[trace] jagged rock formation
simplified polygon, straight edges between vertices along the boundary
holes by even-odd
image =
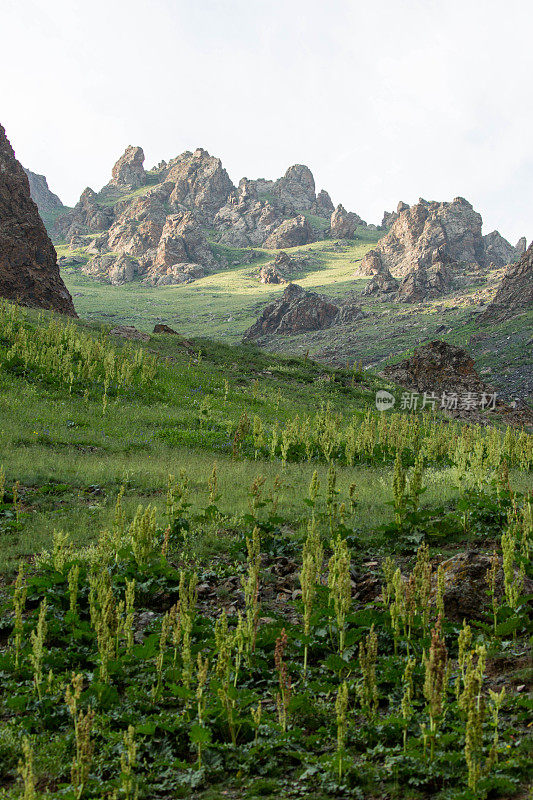
[[[401,212],[410,208],[408,204],[404,203],[403,201],[399,201],[396,212],[391,212],[385,211],[382,218],[381,227],[384,228],[390,228],[398,218]]]
[[[497,267],[503,267],[514,261],[518,257],[517,249],[514,247],[495,230],[483,237],[485,253],[485,265],[492,264]]]
[[[219,235],[219,242],[234,247],[261,246],[268,237],[285,219],[287,210],[279,200],[260,200],[256,182],[243,178],[239,184],[238,190],[231,195],[225,205],[220,208],[215,217],[213,224]],[[290,214],[294,213],[291,207]]]
[[[522,256],[525,252],[527,249],[527,241],[525,235],[518,240],[518,241],[515,247],[518,257]]]
[[[444,245],[448,256],[454,261],[485,266],[485,250],[481,230],[482,218],[464,198],[456,198],[452,203],[429,202],[422,199],[415,205],[401,212],[386,236],[381,239],[375,249],[379,253],[382,264],[388,268],[395,277],[402,277],[420,266],[430,267],[434,251]],[[363,272],[365,265],[365,259],[363,259]]]
[[[259,270],[259,278],[261,283],[266,284],[282,284],[287,282],[287,281],[279,267],[275,261],[266,264]]]
[[[59,197],[50,190],[45,176],[33,172],[26,168],[23,168],[28,178],[31,198],[36,204],[40,214],[61,209],[63,205]]]
[[[363,259],[358,270],[359,274],[372,276],[385,270],[394,277],[404,279],[398,290],[398,299],[407,302],[418,302],[444,294],[452,289],[454,275],[466,269],[485,269],[491,264],[500,267],[516,256],[516,250],[496,231],[482,236],[482,218],[465,199],[460,197],[451,202],[437,203],[423,200],[411,207],[401,202],[395,215],[387,215],[386,224],[394,219],[389,231]]]
[[[505,274],[493,300],[481,316],[481,320],[502,320],[517,315],[533,308],[533,242],[516,264],[511,264]]]
[[[110,225],[113,218],[113,209],[102,206],[98,201],[98,195],[88,186],[82,193],[78,202],[72,210],[63,215],[56,221],[55,226],[62,237],[69,241],[74,237],[91,233],[96,233],[104,231]]]
[[[317,216],[325,218],[330,218],[335,208],[328,192],[324,190],[322,190],[317,194],[315,202],[311,205],[311,212]]]
[[[297,164],[288,168],[284,176],[275,181],[242,178],[237,189],[232,183],[220,160],[201,148],[160,163],[147,173],[143,168],[144,154],[141,148],[130,146],[114,165],[110,182],[98,193],[87,187],[74,208],[56,221],[55,231],[73,248],[82,248],[96,259],[85,266],[86,272],[117,283],[138,278],[158,285],[162,282],[190,280],[199,274],[198,270],[227,266],[231,257],[219,252],[216,260],[206,238],[206,230],[212,243],[242,248],[264,247],[276,249],[293,247],[315,241],[323,232],[323,224],[313,219],[318,216],[328,220],[334,208],[328,193],[323,190],[316,195],[314,178],[308,167]],[[167,221],[176,214],[188,214],[186,232],[176,230],[177,223]],[[351,228],[353,217],[360,224],[360,217],[345,213],[344,225]],[[184,269],[183,264],[192,264],[194,269]]]
[[[358,305],[352,302],[348,302],[340,306],[331,302],[317,294],[305,290],[297,284],[289,283],[282,294],[281,298],[267,305],[258,319],[248,330],[245,334],[244,339],[256,339],[267,335],[278,334],[291,334],[328,328],[335,324],[349,324],[363,317],[364,313]]]
[[[143,166],[144,162],[144,153],[141,147],[128,146],[123,154],[115,164],[112,170],[112,178],[109,185],[134,190],[144,185],[146,181],[145,171]]]
[[[353,238],[355,234],[356,225],[361,224],[361,219],[354,212],[347,212],[343,205],[339,204],[332,214],[330,222],[330,234],[332,238],[338,239]]]
[[[31,198],[28,178],[15,155],[2,126],[0,124],[0,295],[24,305],[50,309],[76,317],[72,299],[60,276],[56,252],[48,236],[35,204]]]

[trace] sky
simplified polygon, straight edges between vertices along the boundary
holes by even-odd
[[[0,0],[0,119],[20,161],[29,169],[46,175],[51,189],[72,206],[87,185],[97,190],[109,180],[113,164],[129,144],[143,146],[146,168],[200,146],[219,157],[235,183],[242,177],[278,178],[294,162],[309,165],[319,189],[326,188],[334,201],[376,223],[401,200],[413,204],[420,198],[443,201],[464,195],[483,216],[485,233],[496,228],[514,244],[521,235],[533,239],[533,49],[530,42],[533,23],[532,0],[270,0]]]

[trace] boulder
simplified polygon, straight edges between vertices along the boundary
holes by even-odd
[[[245,334],[244,338],[248,340],[271,334],[288,334],[323,329],[331,326],[339,312],[339,307],[314,293],[306,291],[296,284],[290,283],[284,291],[280,299],[267,305],[258,320]]]
[[[29,181],[6,136],[4,128],[0,124],[0,296],[27,306],[50,309],[76,317],[72,299],[60,276],[56,252],[39,215],[37,207],[31,198]]]
[[[509,266],[504,276],[493,300],[480,316],[481,320],[485,321],[496,320],[500,321],[520,314],[533,308],[533,242],[516,263]]]
[[[109,185],[115,187],[133,190],[143,186],[146,182],[146,174],[143,166],[144,160],[144,153],[141,147],[128,146],[123,154],[115,164],[112,170],[112,178]]]
[[[167,334],[178,335],[178,332],[173,329],[167,325],[162,323],[159,323],[154,326],[153,333],[156,334]]]
[[[266,264],[260,269],[259,276],[262,283],[286,283],[288,276],[296,272],[306,269],[310,266],[311,261],[308,256],[302,256],[296,257],[290,256],[284,250],[278,253],[273,261]]]
[[[23,168],[28,178],[30,189],[30,194],[32,199],[36,204],[40,214],[59,210],[64,207],[58,196],[49,189],[46,177],[43,175],[37,174],[25,168]]]
[[[444,574],[444,590],[443,595],[445,616],[449,619],[460,622],[464,619],[484,620],[487,613],[491,613],[491,603],[488,593],[487,572],[491,566],[491,556],[475,551],[460,553],[441,563],[441,567]],[[496,575],[496,593],[500,601],[504,595],[504,577],[501,557],[498,557],[498,567]],[[524,588],[524,593],[530,595],[533,590],[533,581],[526,577]]]
[[[365,296],[387,295],[391,295],[397,292],[399,285],[398,281],[394,278],[393,278],[388,269],[383,269],[380,271],[375,273],[372,278],[362,291],[361,294]]]
[[[518,255],[516,248],[514,247],[495,230],[483,237],[485,252],[485,264],[493,264],[497,267],[503,267],[516,260]]]
[[[201,265],[187,262],[185,263],[177,263],[167,267],[162,266],[157,269],[150,270],[145,279],[145,282],[154,286],[158,286],[191,283],[200,278],[205,276],[205,270]]]
[[[110,335],[120,337],[128,340],[149,341],[150,339],[150,335],[140,331],[133,326],[121,325],[123,326],[117,326],[109,331]]]
[[[339,204],[332,214],[330,222],[330,237],[337,239],[354,238],[356,226],[360,223],[360,218],[355,214],[351,212],[347,212],[343,205]]]
[[[263,248],[272,249],[289,248],[306,244],[314,240],[314,233],[307,219],[303,215],[283,221],[267,238],[263,244]]]
[[[489,392],[490,388],[481,379],[477,373],[473,359],[464,349],[451,345],[444,341],[437,340],[416,348],[412,356],[396,364],[391,365],[385,368],[384,372],[386,376],[396,383],[419,392],[469,392],[478,393]]]

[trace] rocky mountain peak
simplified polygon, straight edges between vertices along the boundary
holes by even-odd
[[[56,310],[61,313],[76,316],[71,296],[60,277],[56,252],[39,215],[37,207],[31,198],[29,180],[23,168],[16,158],[3,128],[0,124],[0,295],[25,305]]]
[[[115,164],[112,170],[112,178],[109,185],[121,188],[136,189],[144,185],[146,181],[146,174],[143,166],[144,162],[144,153],[141,147],[136,147],[129,145],[125,151]]]
[[[504,276],[492,302],[482,314],[481,319],[502,320],[533,309],[533,242],[516,263],[510,265]]]

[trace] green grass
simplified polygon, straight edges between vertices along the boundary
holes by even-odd
[[[513,502],[527,525],[524,494],[532,486],[531,473],[510,464],[510,491],[497,469],[485,470],[492,451],[482,433],[473,433],[471,451],[483,455],[482,464],[461,480],[460,458],[449,454],[429,459],[416,504],[410,491],[397,500],[402,475],[413,483],[413,449],[404,435],[394,454],[374,441],[368,453],[361,450],[353,468],[336,449],[331,463],[312,450],[308,460],[299,444],[285,461],[262,444],[255,459],[252,432],[237,433],[258,418],[270,436],[276,425],[304,430],[307,417],[336,437],[353,418],[362,430],[373,417],[374,391],[384,383],[372,374],[336,369],[310,361],[208,339],[158,335],[146,343],[125,343],[101,332],[95,321],[74,321],[69,328],[48,327],[49,313],[4,311],[0,339],[0,475],[5,469],[5,491],[0,499],[0,678],[0,792],[9,800],[23,796],[17,767],[26,735],[33,749],[36,800],[75,800],[70,767],[76,752],[74,726],[65,704],[65,691],[74,671],[82,677],[81,710],[97,712],[90,736],[95,748],[82,798],[130,798],[124,771],[124,734],[132,724],[138,748],[134,774],[141,800],[243,798],[390,798],[470,800],[464,754],[465,717],[455,698],[458,620],[445,618],[442,628],[452,667],[434,759],[429,763],[419,726],[428,722],[423,660],[430,647],[429,627],[423,622],[426,606],[417,595],[411,633],[394,633],[391,614],[379,596],[384,558],[395,551],[404,576],[413,568],[415,547],[427,539],[434,564],[465,548],[491,552],[503,531]],[[500,724],[500,759],[481,781],[494,798],[510,797],[526,785],[528,765],[525,697],[513,688],[523,675],[527,619],[525,601],[514,611],[501,599],[498,634],[493,637],[490,616],[475,625],[474,640],[486,644],[490,665],[503,661],[509,688]],[[224,695],[220,632],[213,628],[223,608],[229,617],[232,660],[239,641],[233,638],[238,612],[249,611],[258,637]],[[162,616],[180,599],[180,621],[185,613],[182,574],[189,578],[198,577],[198,601],[192,624],[192,676],[187,686],[184,627],[173,659],[174,645],[161,643]],[[299,576],[304,542],[311,524],[324,547],[309,636],[303,634]],[[327,586],[328,562],[337,535],[349,554],[345,580],[350,598],[345,652],[338,654],[339,623]],[[369,716],[357,650],[375,630],[378,634],[377,709]],[[20,619],[20,664],[14,662],[13,576],[20,561],[26,564],[27,596]],[[402,679],[408,653],[416,655],[414,715],[407,725],[407,753],[403,754]],[[125,581],[136,579],[134,620],[137,636],[127,653],[120,624]],[[400,416],[410,432],[425,424],[416,444],[461,432],[438,421]],[[293,684],[286,731],[276,712],[281,673],[279,653],[287,636],[283,659]],[[339,768],[335,698],[344,680],[348,688],[345,753]],[[259,589],[249,592],[245,608],[241,579],[252,576],[255,562],[250,538],[255,527],[260,537]],[[41,683],[34,668],[39,652],[36,630],[40,604],[46,599],[48,608]],[[197,655],[209,660],[203,717],[198,714]],[[154,525],[129,528],[138,505],[155,507]],[[118,364],[138,365],[127,381],[106,380]],[[72,613],[67,573],[79,568],[79,589]],[[180,509],[178,488],[167,493],[169,473],[188,486]],[[106,629],[114,642],[107,674],[103,671]],[[487,719],[481,749],[488,754],[493,734]],[[263,717],[256,733],[251,712],[261,700]],[[301,679],[304,644],[309,648],[308,681]],[[233,708],[236,731],[233,745],[228,708]],[[115,504],[123,486],[122,524]],[[310,491],[315,471],[320,484],[316,498]],[[529,539],[517,538],[517,558]],[[73,376],[60,368],[69,356]],[[430,610],[431,626],[437,625],[434,603]],[[323,402],[330,411],[315,415]],[[474,475],[476,489],[464,485]],[[198,742],[204,740],[200,766]]]

